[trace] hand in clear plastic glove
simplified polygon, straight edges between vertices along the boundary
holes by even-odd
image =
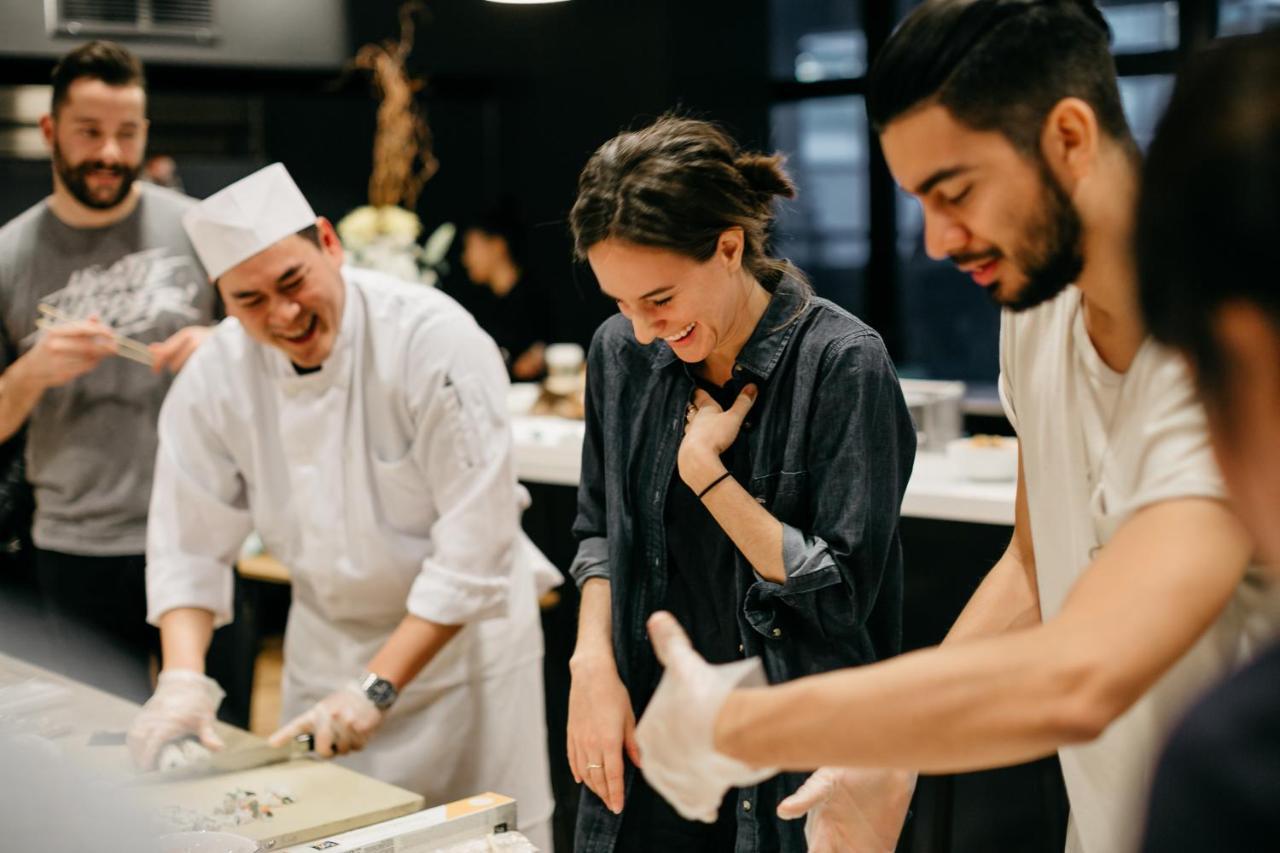
[[[766,682],[759,659],[750,659],[722,665],[710,665],[693,650],[687,635],[670,613],[656,612],[648,621],[648,631],[658,658],[666,670],[635,732],[643,759],[644,778],[685,818],[711,823],[717,819],[720,804],[729,788],[753,785],[776,774],[776,769],[758,769],[714,751],[714,723],[729,693],[737,687],[763,686]]]
[[[353,682],[323,699],[270,736],[269,741],[272,746],[282,746],[300,734],[313,733],[315,752],[324,758],[361,750],[381,724],[385,715],[364,693],[358,684]]]
[[[784,820],[806,817],[805,834],[809,853],[890,853],[895,850],[915,788],[916,773],[901,770],[825,767],[814,772],[798,790],[779,804],[776,815]]]
[[[127,744],[134,761],[141,769],[155,769],[158,754],[165,745],[189,735],[195,735],[204,747],[214,750],[222,749],[223,743],[214,729],[217,709],[225,695],[216,681],[196,671],[180,669],[166,669],[160,673],[156,689],[134,721],[127,735]]]

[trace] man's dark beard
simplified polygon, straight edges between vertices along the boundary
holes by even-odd
[[[110,165],[98,160],[87,160],[73,167],[62,156],[59,146],[54,142],[52,154],[53,165],[62,183],[77,201],[89,208],[103,210],[114,208],[126,199],[133,184],[141,170],[141,165],[132,168],[125,164],[119,163]],[[123,177],[119,190],[107,200],[96,197],[90,192],[87,181],[88,172],[107,169]]]
[[[1013,299],[1001,299],[998,286],[989,288],[988,293],[999,304],[1014,311],[1025,311],[1054,298],[1078,278],[1084,263],[1081,245],[1083,227],[1079,216],[1070,199],[1043,161],[1040,166],[1042,184],[1044,188],[1042,204],[1043,218],[1031,226],[1024,244],[1014,255],[1014,264],[1026,274],[1027,280],[1021,292]]]

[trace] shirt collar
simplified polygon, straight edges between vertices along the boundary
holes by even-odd
[[[789,277],[783,276],[773,294],[765,312],[735,361],[734,375],[748,374],[756,380],[765,381],[769,379],[797,326],[798,315],[806,297],[801,285]],[[652,358],[655,369],[665,369],[680,362],[669,344],[659,339],[651,347]]]

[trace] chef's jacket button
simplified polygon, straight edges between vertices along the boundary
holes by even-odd
[[[742,808],[744,812],[751,812],[752,806],[750,800],[744,800],[742,803]]]
[[[779,628],[774,628],[771,633],[774,638],[780,638],[782,635],[782,630]]]

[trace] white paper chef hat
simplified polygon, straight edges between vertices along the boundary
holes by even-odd
[[[194,206],[183,215],[182,222],[200,260],[211,279],[216,279],[228,270],[278,241],[316,223],[316,215],[282,164],[274,163],[230,185]]]

